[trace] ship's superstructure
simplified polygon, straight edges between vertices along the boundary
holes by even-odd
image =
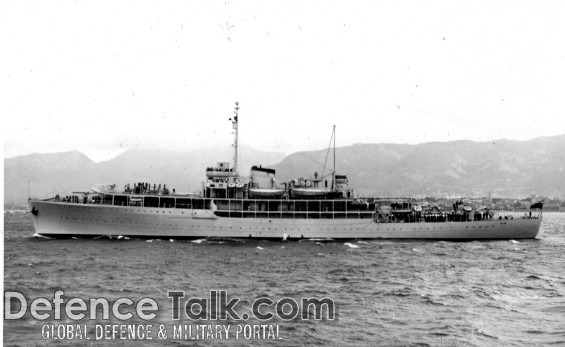
[[[505,215],[486,209],[475,209],[461,200],[456,202],[451,211],[442,211],[436,206],[426,209],[412,203],[410,199],[355,198],[346,175],[335,173],[335,125],[332,133],[334,160],[333,170],[328,174],[315,172],[312,177],[278,181],[274,169],[260,166],[252,166],[248,177],[241,176],[238,169],[238,148],[239,106],[236,102],[234,117],[230,118],[234,131],[234,152],[233,167],[227,162],[218,162],[215,167],[207,167],[201,193],[179,194],[163,185],[136,183],[118,192],[115,185],[94,186],[91,193],[62,198],[58,196],[48,199],[30,199],[29,203],[36,233],[48,236],[118,236],[156,238],[199,238],[206,237],[304,239],[367,239],[376,238],[466,240],[477,239],[513,239],[536,238],[540,227],[541,212],[513,215]],[[531,207],[542,208],[541,203]]]

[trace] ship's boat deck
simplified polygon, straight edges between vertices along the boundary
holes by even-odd
[[[50,198],[45,200],[56,202],[71,202],[81,204],[160,208],[166,208],[200,210],[212,210],[217,217],[231,218],[310,219],[373,219],[377,222],[401,222],[405,223],[426,222],[462,222],[474,220],[484,220],[520,217],[521,218],[538,218],[538,215],[496,216],[492,213],[480,213],[476,210],[473,214],[457,211],[441,212],[436,208],[429,212],[422,211],[422,209],[407,209],[408,205],[395,203],[380,206],[377,199],[298,200],[288,199],[229,199],[203,198],[195,196],[124,194],[102,194],[83,199],[74,196],[69,199]]]

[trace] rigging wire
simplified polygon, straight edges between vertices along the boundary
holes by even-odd
[[[333,130],[332,132],[332,136],[331,136],[327,151],[326,156],[325,162],[323,166],[322,176],[324,176],[325,170],[326,169],[327,161],[329,156],[329,152],[331,148],[332,141],[334,137],[335,132]]]

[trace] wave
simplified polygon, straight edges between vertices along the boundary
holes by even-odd
[[[359,246],[351,243],[344,243],[344,245],[349,247],[350,248],[355,248],[353,249],[361,248]]]
[[[34,233],[33,236],[35,238],[50,239],[55,239],[50,237],[49,237],[36,233]]]

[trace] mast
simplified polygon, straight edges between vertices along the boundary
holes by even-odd
[[[336,139],[335,130],[336,126],[334,123],[333,128],[333,146],[334,144],[333,153],[333,162],[334,160],[333,167],[333,176],[332,189],[335,189],[336,187],[335,180],[336,182],[336,154],[335,150],[336,146]]]
[[[235,104],[235,108],[234,113],[235,115],[232,121],[233,129],[235,130],[234,147],[234,160],[233,158],[234,172],[237,173],[238,171],[238,116],[239,104],[236,100]]]

